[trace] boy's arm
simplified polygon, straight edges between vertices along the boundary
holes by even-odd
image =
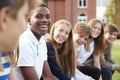
[[[26,67],[20,67],[20,69],[24,79],[27,80],[39,80],[39,79],[34,67],[30,66],[32,67],[24,66]]]
[[[48,62],[49,61],[45,61],[44,63],[43,70],[43,78],[46,80],[58,80],[58,78],[54,76],[51,72]]]
[[[120,73],[120,65],[117,65],[115,69]]]
[[[11,68],[10,75],[8,80],[18,80],[17,74],[16,73],[16,69],[12,67]]]
[[[104,66],[112,70],[115,70],[115,66],[116,66],[115,62],[112,60],[111,55],[112,44],[108,44],[106,47],[106,48],[103,54],[103,57],[101,57],[102,66]]]
[[[106,61],[110,63],[113,63],[114,65],[114,62],[111,57],[112,44],[108,44],[106,49],[105,50],[104,54],[105,56]]]

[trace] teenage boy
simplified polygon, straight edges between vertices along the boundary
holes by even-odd
[[[100,58],[101,66],[102,77],[103,79],[101,80],[112,80],[112,75],[115,70],[118,70],[116,71],[120,72],[120,65],[119,65],[113,61],[111,57],[112,43],[116,40],[118,32],[118,31],[117,27],[113,24],[107,24],[104,28],[104,34],[105,44],[105,48],[104,52],[101,56]]]
[[[28,24],[28,28],[20,37],[19,43],[20,53],[20,59],[18,65],[20,68],[22,74],[25,80],[40,80],[40,79],[43,73],[43,78],[46,80],[56,80],[58,79],[54,76],[52,74],[49,67],[47,60],[47,49],[45,40],[42,37],[42,35],[46,34],[48,30],[50,23],[50,12],[47,6],[48,5],[42,4],[41,4],[32,10],[27,18]]]

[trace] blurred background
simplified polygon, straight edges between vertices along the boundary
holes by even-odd
[[[119,24],[120,16],[120,0],[43,0],[49,7],[49,8],[51,12],[51,16],[53,24],[56,20],[57,20],[65,18],[65,19],[69,20],[72,24],[73,25],[78,21],[83,21],[87,22],[88,21],[92,18],[97,18],[104,22],[105,23],[113,23],[117,25],[119,28],[120,26],[120,22]]]

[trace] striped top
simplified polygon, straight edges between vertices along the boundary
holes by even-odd
[[[10,72],[10,62],[9,62],[5,60],[5,56],[9,56],[5,54],[7,53],[3,52],[1,53],[0,54],[0,59],[2,59],[2,65],[4,69],[3,73],[1,70],[0,73],[0,80],[8,80],[8,79]]]

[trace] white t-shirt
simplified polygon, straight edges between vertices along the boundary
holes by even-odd
[[[90,51],[86,51],[85,48],[84,44],[83,46],[82,44],[81,46],[77,48],[77,61],[80,61],[78,62],[82,64],[92,55],[94,48],[94,42],[93,40],[90,44]]]
[[[45,40],[41,37],[42,38],[38,41],[29,28],[20,36],[19,42],[20,54],[20,58],[18,62],[18,66],[31,66],[35,67],[35,69],[38,75],[39,79],[40,79],[42,74],[44,61],[48,60],[47,59],[47,49]]]

